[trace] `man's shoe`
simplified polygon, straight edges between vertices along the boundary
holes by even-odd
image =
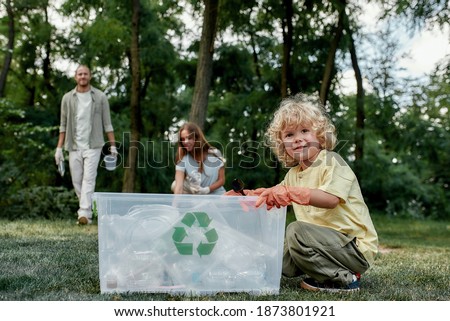
[[[333,282],[329,282],[329,281],[321,283],[311,278],[307,278],[303,280],[300,285],[304,289],[311,291],[319,291],[335,293],[346,293],[359,291],[360,287],[360,283],[358,278],[354,277],[352,282],[347,285],[340,285]]]
[[[77,224],[80,225],[87,225],[92,223],[92,220],[91,220],[86,217],[82,216],[78,218]]]

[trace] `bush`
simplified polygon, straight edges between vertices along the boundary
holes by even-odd
[[[39,187],[27,188],[19,190],[16,194],[11,195],[6,201],[5,207],[2,212],[4,217],[11,219],[36,218],[57,219],[61,219],[74,217],[78,206],[78,201],[73,191],[63,187],[41,186]]]

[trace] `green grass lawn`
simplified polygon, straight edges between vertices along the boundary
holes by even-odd
[[[380,238],[380,253],[374,265],[362,278],[361,291],[353,294],[341,294],[311,293],[299,288],[300,278],[281,279],[280,295],[273,295],[253,297],[245,293],[226,293],[205,297],[142,293],[118,294],[100,294],[98,262],[97,224],[81,227],[74,224],[73,220],[61,221],[49,221],[45,220],[33,221],[16,221],[0,220],[0,300],[18,301],[33,300],[79,301],[90,300],[102,301],[119,300],[131,300],[135,301],[148,300],[197,300],[244,301],[249,300],[272,301],[331,301],[344,300],[385,301],[389,300],[410,301],[431,301],[450,300],[450,222],[443,222],[419,220],[409,220],[379,216],[373,216],[374,222]]]

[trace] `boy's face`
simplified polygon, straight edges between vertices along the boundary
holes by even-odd
[[[309,166],[315,159],[322,148],[320,143],[316,135],[316,132],[312,129],[310,125],[304,124],[299,125],[291,125],[286,127],[281,133],[281,138],[285,147],[287,154],[298,162],[303,165]]]

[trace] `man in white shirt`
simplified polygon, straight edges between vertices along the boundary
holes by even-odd
[[[84,225],[92,223],[92,202],[91,197],[94,192],[98,166],[104,141],[105,132],[111,147],[110,151],[113,156],[117,156],[113,127],[111,121],[109,103],[105,93],[90,85],[91,75],[90,69],[84,65],[80,65],[76,70],[75,75],[76,87],[62,97],[61,110],[60,132],[55,155],[56,164],[64,161],[63,148],[69,152],[69,165],[74,189],[79,200],[78,219],[77,224]]]

